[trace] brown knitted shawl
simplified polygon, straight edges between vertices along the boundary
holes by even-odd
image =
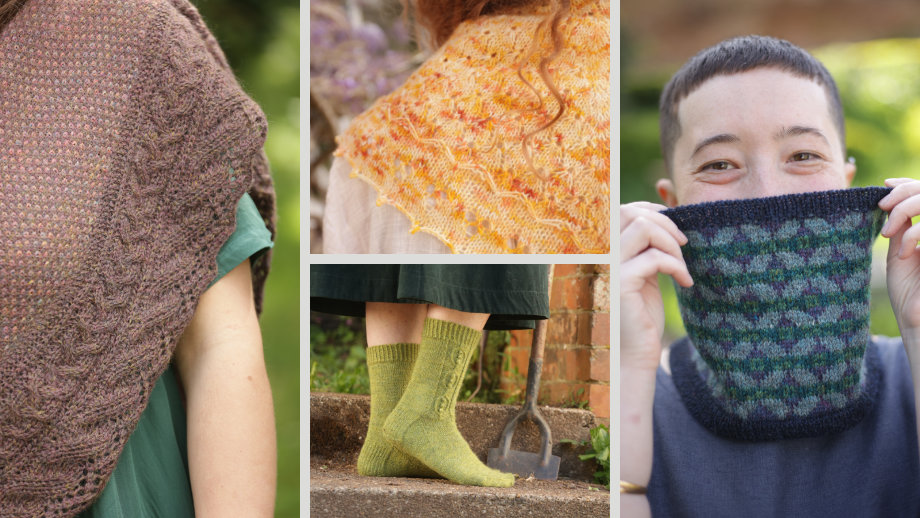
[[[233,231],[236,202],[249,189],[268,227],[273,230],[273,193],[262,148],[266,129],[265,116],[237,85],[224,57],[196,11],[186,0],[30,0],[0,34],[0,516],[72,516],[86,508],[102,489],[147,402],[152,387],[167,366],[180,335],[189,322],[200,297],[215,276],[217,251]],[[267,255],[252,265],[257,304],[268,269]]]

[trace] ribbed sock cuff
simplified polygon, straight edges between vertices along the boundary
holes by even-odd
[[[383,363],[387,363],[398,362],[398,363],[414,361],[418,353],[419,344],[415,343],[397,343],[393,344],[386,344],[368,347],[366,352],[368,365],[375,365]]]
[[[477,343],[482,335],[482,331],[458,324],[452,322],[429,318],[425,318],[422,336],[423,341],[430,339],[439,340],[444,340],[465,346]]]

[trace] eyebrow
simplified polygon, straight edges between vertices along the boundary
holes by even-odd
[[[830,145],[829,141],[825,135],[819,130],[815,128],[806,126],[793,126],[789,127],[784,127],[773,137],[778,140],[802,135],[813,135],[819,137],[824,140],[826,144]]]
[[[692,154],[691,153],[691,158],[703,149],[708,146],[716,144],[731,143],[741,142],[741,140],[737,135],[725,133],[727,134],[720,134],[708,137],[700,142],[696,145]]]
[[[826,136],[820,130],[812,127],[795,125],[797,126],[784,127],[773,137],[778,140],[803,135],[813,135],[819,137],[830,145]],[[691,158],[708,146],[716,144],[733,143],[742,141],[739,137],[733,134],[724,133],[708,137],[697,144],[694,149]]]

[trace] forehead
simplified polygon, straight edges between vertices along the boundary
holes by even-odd
[[[689,140],[693,141],[720,133],[772,134],[783,126],[805,125],[821,129],[830,138],[839,137],[831,116],[826,89],[815,81],[773,68],[760,68],[736,74],[716,76],[704,82],[679,103],[677,113],[681,131],[678,142]]]

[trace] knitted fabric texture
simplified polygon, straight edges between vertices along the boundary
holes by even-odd
[[[218,46],[193,7],[184,0],[30,0],[0,34],[0,428],[0,516],[73,516],[88,506],[106,482],[153,389],[207,286],[217,276],[217,252],[233,231],[236,203],[248,189],[269,229],[273,229],[273,195],[262,148],[266,130],[264,114],[239,88]],[[267,253],[253,264],[254,291],[259,302],[269,261]]]
[[[689,412],[709,430],[726,437],[747,440],[765,440],[816,436],[841,431],[857,423],[869,409],[877,389],[876,357],[865,354],[869,336],[869,285],[872,244],[886,216],[876,205],[890,190],[874,187],[689,205],[665,211],[690,240],[681,250],[695,284],[690,288],[678,287],[678,301],[689,340],[674,346],[670,358],[673,379]]]
[[[442,476],[459,484],[495,487],[511,487],[514,483],[514,475],[489,468],[477,457],[457,428],[455,407],[465,372],[481,336],[481,331],[451,322],[427,318],[425,322],[418,354],[410,379],[400,400],[383,424],[383,435],[391,444],[409,457],[419,460]]]
[[[401,398],[409,381],[418,353],[419,343],[397,343],[372,346],[367,348],[367,363],[371,397],[368,430],[357,461],[357,469],[359,474],[367,476],[408,477],[419,477],[438,478],[438,474],[428,468],[421,462],[403,453],[390,444],[383,436],[382,427],[384,422]]]
[[[337,156],[348,157],[354,175],[369,183],[379,192],[378,205],[391,204],[410,217],[413,232],[425,231],[441,239],[454,253],[604,253],[609,252],[609,0],[572,0],[570,13],[560,25],[564,48],[549,66],[553,82],[564,97],[565,111],[559,121],[533,136],[528,147],[534,168],[528,166],[523,146],[526,135],[551,121],[560,106],[536,71],[539,60],[553,52],[546,30],[541,32],[538,49],[521,70],[533,90],[517,76],[518,64],[528,55],[537,26],[545,19],[549,8],[491,15],[458,26],[448,41],[417,70],[401,88],[375,102],[338,140]]]

